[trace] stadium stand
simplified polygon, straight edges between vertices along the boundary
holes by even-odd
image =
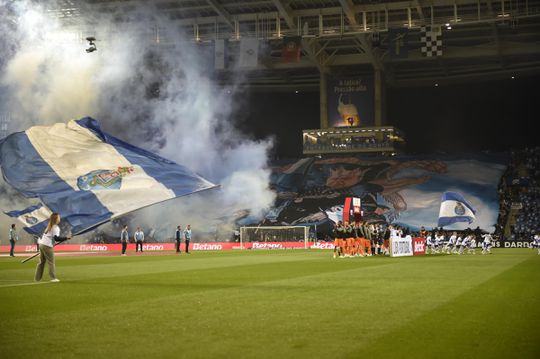
[[[530,148],[519,151],[513,152],[511,162],[501,179],[499,187],[500,211],[497,223],[497,234],[503,234],[506,238],[514,240],[525,240],[529,239],[540,230],[540,187],[538,181],[540,177],[539,160],[540,162],[540,147]]]

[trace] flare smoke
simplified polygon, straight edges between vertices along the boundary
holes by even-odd
[[[267,166],[267,155],[272,145],[271,141],[253,141],[236,129],[234,117],[242,109],[234,100],[239,98],[236,84],[231,84],[228,88],[218,87],[213,80],[213,57],[172,22],[147,5],[136,6],[137,12],[117,14],[98,15],[85,8],[74,24],[61,23],[45,8],[29,1],[11,2],[0,0],[0,14],[3,20],[0,25],[0,38],[8,47],[7,56],[0,61],[0,113],[7,113],[18,120],[10,122],[10,131],[20,131],[37,124],[47,124],[90,116],[99,120],[105,130],[135,145],[159,153],[163,156],[184,165],[212,181],[221,184],[221,189],[155,206],[135,213],[134,225],[156,228],[172,232],[165,237],[172,237],[176,225],[191,224],[194,230],[207,230],[225,220],[231,223],[236,212],[246,210],[254,216],[259,216],[273,203],[274,195],[268,188],[270,173]],[[14,209],[14,201],[22,209],[29,202],[14,196],[3,196],[0,205],[4,211]],[[96,38],[97,51],[86,53],[88,35]],[[9,219],[3,215],[1,226],[5,229]],[[117,22],[118,14],[126,21]]]

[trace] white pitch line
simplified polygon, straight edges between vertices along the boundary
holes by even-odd
[[[38,282],[32,282],[13,284],[8,284],[0,285],[0,288],[13,287],[22,286],[35,285],[51,283],[52,282],[46,281],[42,281]]]

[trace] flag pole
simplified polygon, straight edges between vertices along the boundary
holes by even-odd
[[[39,250],[38,252],[27,258],[20,262],[23,263],[24,263],[34,258],[40,254]]]
[[[20,262],[23,263],[24,263],[31,260],[32,259],[38,256],[41,252],[39,250],[38,252],[27,258]],[[54,247],[59,244],[62,243],[66,242],[64,241],[60,241],[62,242],[57,242],[52,246]]]

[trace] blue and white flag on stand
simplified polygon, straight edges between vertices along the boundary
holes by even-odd
[[[46,126],[34,126],[23,132],[11,134],[0,142],[0,166],[5,181],[26,197],[39,198],[44,207],[50,211],[60,213],[63,222],[69,225],[73,234],[80,234],[123,214],[164,201],[212,188],[217,186],[182,166],[102,132],[97,120],[87,117],[80,120]],[[31,214],[40,208],[31,208],[21,211],[12,211],[13,215],[18,217]],[[41,217],[34,216],[40,224]]]
[[[445,192],[443,194],[440,209],[438,223],[439,228],[458,222],[466,222],[470,224],[474,221],[476,212],[470,204],[465,200],[461,194],[453,192]]]

